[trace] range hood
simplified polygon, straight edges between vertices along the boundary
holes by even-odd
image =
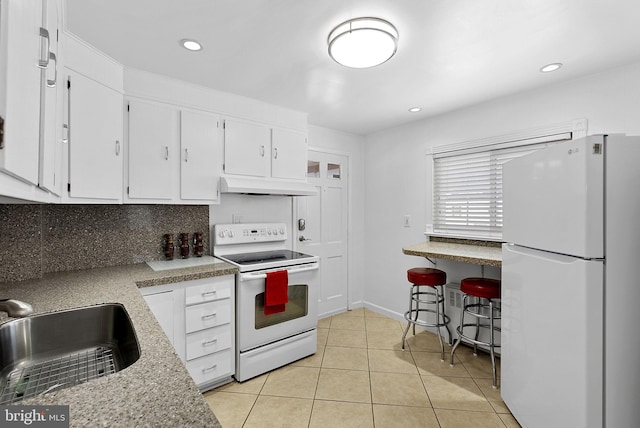
[[[282,181],[258,178],[236,177],[230,177],[221,177],[221,193],[249,194],[277,195],[298,196],[306,196],[317,195],[316,187],[308,183],[292,181]]]

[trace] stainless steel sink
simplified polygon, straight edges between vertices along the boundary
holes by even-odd
[[[0,326],[0,404],[15,403],[27,398],[68,387],[117,372],[129,366],[140,358],[140,350],[135,331],[125,308],[119,304],[104,304],[100,305],[27,317],[8,322]]]

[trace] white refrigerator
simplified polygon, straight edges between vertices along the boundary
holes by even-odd
[[[640,138],[620,135],[602,135],[588,137],[556,145],[505,163],[503,171],[503,199],[504,205],[502,287],[502,315],[501,396],[522,427],[600,427],[619,428],[640,426],[640,338],[636,333],[640,328]]]

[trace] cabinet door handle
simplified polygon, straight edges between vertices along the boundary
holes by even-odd
[[[207,373],[213,371],[217,369],[217,365],[214,364],[213,366],[205,368],[202,369],[202,373]]]
[[[203,320],[208,320],[217,316],[217,314],[215,313],[211,313],[213,314],[204,315],[200,318]]]
[[[185,148],[184,153],[185,151],[185,153],[184,160],[185,158],[185,163],[188,162],[188,148]]]
[[[45,49],[41,51],[40,60],[39,58],[38,67],[41,68],[47,68],[49,63],[50,51],[50,38],[48,30],[40,26],[40,37],[45,38],[46,44]]]
[[[68,143],[69,139],[69,127],[67,124],[63,124],[63,131],[62,142],[64,143]]]
[[[278,151],[277,147],[275,148],[274,149],[274,159],[277,159],[278,157]]]
[[[202,295],[204,297],[214,296],[218,293],[217,292],[216,290],[212,290],[214,291],[203,292]]]
[[[116,156],[119,156],[120,154],[120,144],[119,140],[116,140],[115,143],[115,152]]]
[[[217,338],[211,340],[205,341],[202,342],[202,346],[205,347],[215,345],[217,342]]]
[[[263,158],[265,155],[265,147],[266,146],[262,145],[260,147],[260,153]]]
[[[51,52],[49,52],[49,59],[54,61],[54,76],[53,80],[47,80],[47,86],[51,88],[55,88],[57,81],[57,57],[55,53]]]
[[[165,160],[168,160],[169,158],[169,147],[167,146],[165,146]]]

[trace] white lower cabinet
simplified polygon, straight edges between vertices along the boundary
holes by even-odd
[[[230,381],[235,372],[235,308],[234,276],[224,276],[143,288],[140,291],[195,382],[202,392]]]
[[[186,341],[186,360],[191,360],[215,352],[231,348],[233,338],[230,330],[226,324],[218,327],[211,328],[197,332],[187,334]]]
[[[153,291],[151,287],[143,295],[147,304],[155,316],[170,342],[175,346],[175,334],[176,324],[174,310],[175,305],[180,303],[179,298],[176,298],[176,291],[170,289]]]
[[[225,325],[230,323],[232,311],[228,304],[228,299],[217,301],[198,304],[191,306],[187,306],[185,311],[186,333],[192,333],[192,332],[215,327],[219,325]]]
[[[195,382],[199,387],[201,391],[210,389],[221,384],[225,383],[225,379],[231,380],[230,376],[235,373],[234,354],[230,348],[229,349],[219,352],[186,362],[186,368]]]

